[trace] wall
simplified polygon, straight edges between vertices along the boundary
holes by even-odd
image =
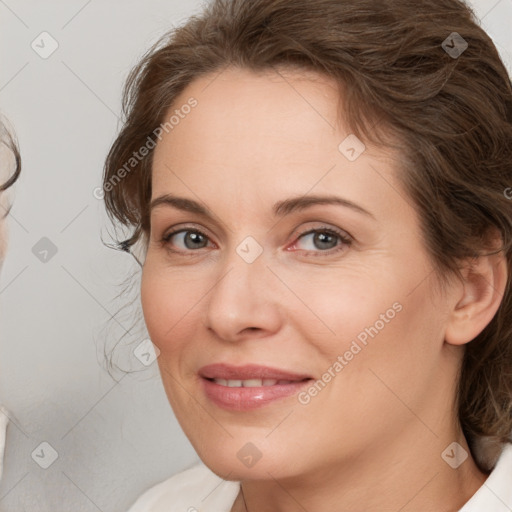
[[[16,202],[9,219],[10,245],[0,284],[0,401],[10,410],[4,477],[0,485],[0,510],[16,511],[122,512],[146,488],[198,460],[171,412],[154,365],[146,367],[132,357],[125,361],[136,373],[106,372],[103,350],[127,330],[125,341],[135,348],[146,336],[142,326],[132,328],[130,311],[116,314],[123,302],[119,285],[128,273],[138,271],[130,256],[104,248],[100,236],[108,237],[102,203],[93,194],[100,184],[103,161],[119,125],[121,87],[128,71],[157,37],[201,7],[199,0],[100,1],[10,0],[0,2],[0,107],[16,127],[23,155],[23,175],[16,189]],[[474,7],[512,69],[512,0],[479,0]],[[45,59],[55,42],[59,43],[56,51]]]

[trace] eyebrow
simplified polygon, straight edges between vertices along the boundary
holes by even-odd
[[[275,217],[283,217],[292,213],[306,209],[316,205],[336,205],[345,207],[375,219],[373,214],[359,205],[347,199],[340,197],[331,195],[323,196],[318,195],[314,196],[309,195],[305,196],[294,197],[274,203],[272,210]],[[181,210],[207,217],[214,217],[210,210],[198,202],[191,199],[175,196],[171,194],[165,194],[151,201],[150,208],[151,211],[158,207],[165,205]]]

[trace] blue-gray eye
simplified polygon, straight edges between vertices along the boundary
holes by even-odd
[[[208,243],[208,239],[205,235],[198,231],[184,229],[182,230],[170,233],[165,236],[165,241],[171,243],[174,245],[178,245],[178,248],[183,249],[200,249],[206,247]],[[179,245],[181,242],[181,246]]]

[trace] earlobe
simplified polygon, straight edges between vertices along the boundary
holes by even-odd
[[[508,275],[505,253],[501,251],[481,256],[467,261],[461,273],[463,278],[462,285],[458,287],[459,293],[454,302],[445,334],[445,342],[455,345],[462,345],[471,341],[489,324],[499,308],[505,291]]]

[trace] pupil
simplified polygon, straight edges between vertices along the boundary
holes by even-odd
[[[333,239],[335,243],[335,239],[332,235],[325,233],[317,233],[315,236],[315,244],[316,244],[318,248],[328,249],[333,247],[337,244],[336,243],[332,244]],[[329,247],[329,242],[331,242],[331,244]],[[327,244],[327,248],[325,245],[322,244]]]
[[[186,237],[185,238],[185,243],[188,249],[189,248],[193,248],[198,246],[198,243],[201,244],[201,240],[202,236],[201,234],[192,232],[193,233],[188,233]],[[192,242],[190,245],[188,242],[190,239]]]

